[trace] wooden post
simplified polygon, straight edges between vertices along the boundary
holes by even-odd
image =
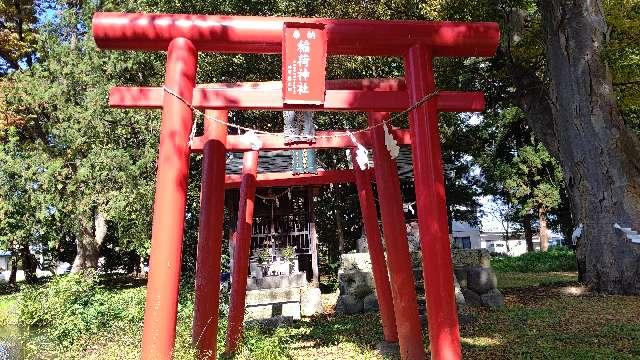
[[[399,180],[396,162],[390,156],[384,142],[384,130],[378,126],[371,130],[373,138],[375,171],[378,196],[383,226],[384,237],[387,253],[387,262],[389,269],[400,349],[402,359],[423,359],[425,355],[418,309],[411,257],[409,251]],[[388,113],[377,113],[368,113],[370,126],[377,124],[388,118]]]
[[[421,248],[423,257],[423,273],[427,303],[430,345],[433,359],[462,359],[453,281],[453,269],[448,231],[444,179],[438,125],[438,115],[436,101],[432,99],[425,102],[409,113],[416,199]],[[435,90],[432,56],[428,48],[422,45],[417,45],[409,49],[405,59],[406,80],[411,102],[415,104]]]
[[[170,359],[174,345],[183,236],[190,150],[188,143],[192,122],[192,111],[188,104],[176,97],[166,94],[163,100],[163,109],[161,126],[157,176],[151,242],[151,250],[142,342],[142,359]],[[187,102],[191,101],[194,87],[197,62],[197,50],[192,42],[184,38],[177,38],[170,42],[167,53],[167,61],[165,86],[175,92]]]
[[[311,254],[312,276],[312,286],[319,287],[319,278],[318,257],[318,253],[317,249],[318,245],[316,229],[315,224],[315,214],[313,205],[314,203],[314,195],[315,191],[313,187],[307,187],[308,214],[309,222],[309,230],[310,248]]]
[[[351,148],[351,157],[354,168],[355,177],[365,234],[367,241],[372,269],[376,290],[385,342],[398,342],[398,335],[397,331],[391,290],[383,245],[378,224],[378,218],[369,176],[365,171],[360,169],[356,161],[355,149]]]
[[[215,122],[206,117],[214,117],[222,121],[227,122],[228,111],[222,110],[207,110],[204,127],[204,137],[207,139],[203,150],[203,162],[201,192],[201,202],[199,222],[199,236],[197,248],[194,314],[192,334],[192,342],[199,350],[199,358],[216,359],[216,354],[220,287],[221,258],[224,215],[225,179],[225,163],[227,128],[226,123]]]
[[[243,325],[249,261],[255,193],[256,187],[256,175],[258,159],[258,151],[249,151],[244,153],[242,174],[243,178],[240,190],[240,198],[236,231],[236,236],[231,240],[235,242],[233,258],[234,260],[234,272],[232,276],[232,284],[230,299],[229,318],[227,330],[226,345],[225,353],[230,354],[235,353],[242,331]]]

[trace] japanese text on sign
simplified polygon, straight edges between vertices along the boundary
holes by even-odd
[[[284,103],[293,104],[324,104],[325,88],[326,44],[324,25],[307,23],[285,23],[284,29],[283,48],[283,97]]]

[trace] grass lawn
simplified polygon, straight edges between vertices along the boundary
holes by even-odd
[[[604,296],[587,293],[577,282],[577,273],[501,273],[499,277],[499,284],[505,296],[507,307],[500,311],[473,310],[475,321],[461,328],[464,359],[640,359],[640,297]],[[327,315],[273,331],[267,335],[285,344],[289,356],[294,359],[384,359],[373,349],[382,336],[377,316],[373,314],[344,317]]]
[[[497,273],[499,288],[508,290],[514,288],[532,287],[550,285],[559,285],[566,282],[568,284],[577,282],[577,273],[573,272],[556,272],[534,273],[508,272],[506,273]]]
[[[576,281],[576,273],[499,273],[499,283],[506,300],[506,308],[499,311],[471,310],[475,320],[461,328],[464,359],[640,359],[640,297],[606,296],[587,293]],[[367,314],[356,316],[336,316],[328,312],[323,315],[274,329],[249,328],[241,351],[236,359],[385,359],[374,349],[382,334],[377,314]],[[42,337],[34,344],[27,345],[38,359],[58,358],[73,359],[135,359],[139,357],[139,344],[141,333],[141,322],[106,331],[67,348],[50,347]],[[192,358],[189,348],[189,334],[191,307],[190,303],[181,306],[177,341],[178,357],[186,359]],[[0,296],[0,317],[11,317],[9,309],[13,308],[17,295]],[[113,290],[119,298],[128,291],[139,291],[143,297],[143,288],[124,290]]]

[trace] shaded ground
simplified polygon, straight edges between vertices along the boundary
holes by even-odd
[[[461,328],[464,359],[640,359],[640,297],[606,296],[587,293],[576,281],[576,273],[540,273],[534,274],[508,273],[500,275],[499,281],[506,300],[506,309],[499,311],[474,310],[475,321]],[[356,316],[342,317],[327,314],[278,331],[271,336],[286,338],[289,356],[294,359],[384,359],[375,350],[375,345],[382,336],[377,316],[372,314]]]

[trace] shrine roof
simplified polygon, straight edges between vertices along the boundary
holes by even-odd
[[[258,164],[257,173],[274,173],[291,171],[292,159],[291,151],[285,150],[280,151],[276,151],[260,152]],[[411,179],[413,176],[413,169],[411,155],[411,150],[409,146],[401,146],[399,155],[396,159],[398,169],[398,173],[401,179]],[[229,153],[227,157],[226,166],[226,174],[231,175],[240,174],[242,169],[242,163],[243,153]],[[318,170],[328,170],[320,162],[318,166]],[[370,159],[370,163],[372,163],[372,154],[370,151],[369,155]]]

